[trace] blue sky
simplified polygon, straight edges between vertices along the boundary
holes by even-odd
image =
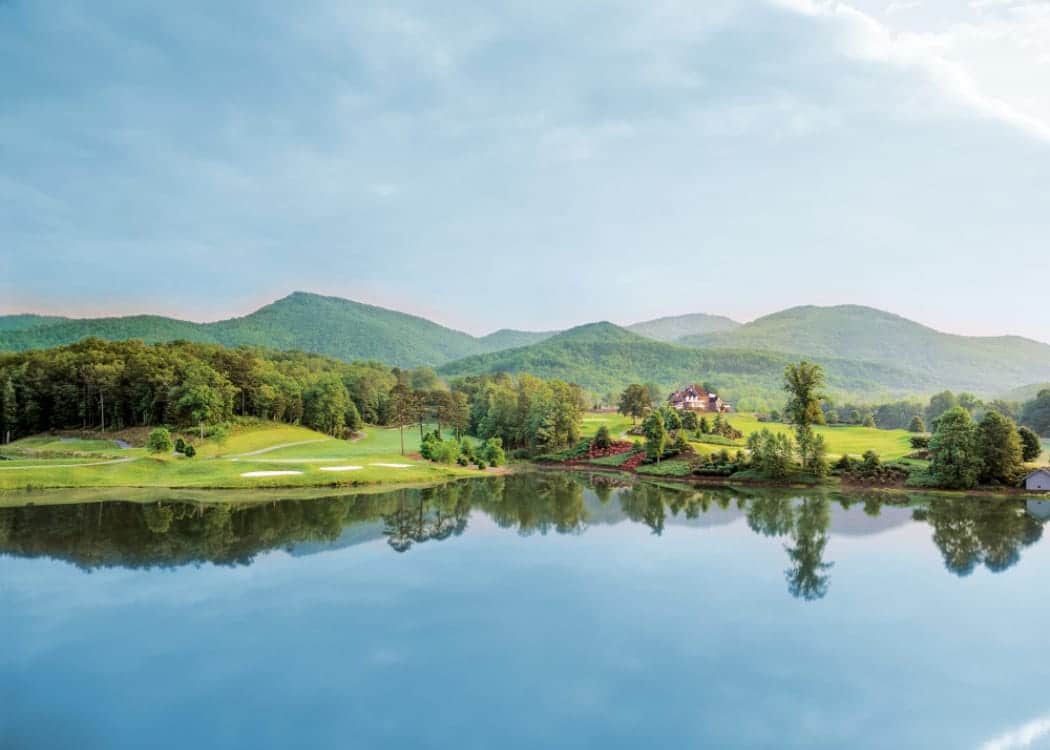
[[[0,0],[0,310],[89,314],[158,311],[201,320],[237,314],[298,288],[414,311],[468,331],[559,327],[596,319],[627,321],[702,310],[746,320],[790,305],[856,303],[882,307],[946,330],[975,334],[1018,333],[1050,341],[1050,306],[1044,301],[1050,246],[1050,6],[1046,0],[754,0],[559,2],[524,0],[489,4],[304,0],[300,3]]]

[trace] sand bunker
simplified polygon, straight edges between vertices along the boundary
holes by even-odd
[[[320,471],[335,472],[341,472],[362,470],[365,467],[351,465],[349,466],[333,466],[319,467]]]
[[[242,473],[240,476],[244,478],[256,478],[273,477],[286,476],[301,475],[303,471],[253,471],[251,472]]]
[[[380,467],[391,468],[410,468],[412,464],[390,463],[373,463],[369,465]]]

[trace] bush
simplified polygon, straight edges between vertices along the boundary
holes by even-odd
[[[596,434],[592,442],[592,446],[601,449],[606,449],[612,444],[611,435],[608,426],[603,423],[598,429]]]
[[[176,439],[174,448],[175,452],[180,453],[180,454],[184,453],[187,446],[187,444],[183,438],[180,437]]]
[[[196,455],[196,451],[193,445],[187,444],[184,449],[183,454],[186,458],[191,458]]]
[[[502,446],[502,440],[497,437],[493,437],[486,440],[482,447],[479,464],[479,468],[485,468],[480,464],[483,462],[495,467],[504,464],[506,460],[505,453]]]
[[[910,438],[910,443],[913,450],[920,451],[928,450],[930,445],[930,436],[920,435],[918,436],[914,436]]]
[[[173,449],[173,444],[170,432],[165,428],[158,428],[151,431],[148,438],[147,449],[150,454],[163,454],[170,453]]]

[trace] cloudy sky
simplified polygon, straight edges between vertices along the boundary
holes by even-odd
[[[306,0],[294,3],[71,0],[0,0],[0,310],[89,314],[158,311],[200,320],[240,313],[296,289],[329,293],[416,312],[477,333],[501,327],[548,328],[598,319],[625,321],[703,310],[748,319],[791,305],[857,303],[882,307],[950,331],[984,334],[1010,332],[1050,341],[1050,0],[607,0],[512,0],[494,3]]]

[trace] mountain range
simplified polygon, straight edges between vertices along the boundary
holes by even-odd
[[[346,360],[372,359],[403,367],[431,366],[447,377],[503,370],[570,379],[597,393],[617,389],[629,382],[653,382],[668,387],[695,380],[707,381],[734,399],[775,394],[784,363],[804,357],[824,364],[832,389],[872,399],[891,394],[918,394],[946,388],[991,395],[1050,380],[1050,345],[1019,337],[971,337],[946,334],[882,310],[857,306],[791,308],[744,324],[717,315],[693,314],[652,320],[621,327],[603,321],[563,331],[534,332],[504,329],[479,338],[417,316],[339,298],[296,292],[244,316],[207,324],[151,315],[82,319],[29,315],[0,316],[0,351],[20,351],[68,344],[89,336],[115,340],[135,338],[150,342],[178,340],[302,350]]]

